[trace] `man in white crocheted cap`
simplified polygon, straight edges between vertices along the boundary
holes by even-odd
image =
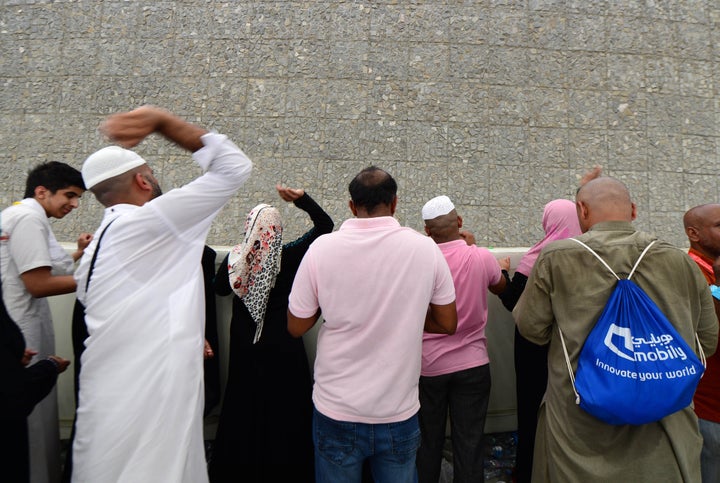
[[[92,154],[84,163],[82,169],[83,179],[87,188],[91,190],[102,204],[106,206],[114,204],[112,197],[120,194],[131,195],[132,180],[134,175],[138,175],[153,187],[151,199],[162,194],[159,184],[145,160],[133,151],[117,146],[108,146]]]
[[[252,162],[225,136],[205,130],[156,107],[147,106],[109,117],[100,129],[122,147],[106,147],[87,158],[82,170],[86,185],[106,208],[103,220],[76,273],[79,299],[84,305],[88,334],[82,359],[72,481],[78,482],[123,481],[167,481],[192,483],[208,481],[202,432],[204,291],[200,262],[205,240],[212,220],[250,175]],[[205,173],[188,184],[162,195],[153,171],[139,155],[127,150],[155,132],[189,151]]]
[[[499,295],[505,288],[506,280],[496,259],[487,249],[476,246],[474,236],[469,231],[461,231],[463,221],[449,197],[442,195],[429,200],[422,208],[425,232],[436,242],[447,262],[454,282],[458,320],[456,333],[449,335],[424,333],[422,361],[419,391],[422,442],[418,452],[417,464],[420,483],[439,480],[449,408],[450,416],[454,474],[458,481],[483,481],[483,444],[485,420],[490,396],[491,380],[485,331],[488,315],[488,291]]]

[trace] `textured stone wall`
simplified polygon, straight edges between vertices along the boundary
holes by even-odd
[[[208,240],[210,244],[233,245],[241,235],[244,215],[257,202],[282,203],[272,188],[278,182],[307,189],[339,222],[348,217],[347,185],[353,174],[371,163],[387,169],[400,183],[399,221],[421,229],[420,207],[429,198],[442,193],[451,196],[480,244],[494,246],[528,246],[541,237],[542,205],[556,197],[573,197],[579,176],[595,163],[627,183],[639,208],[638,226],[684,247],[681,216],[688,207],[718,200],[718,80],[720,3],[710,0],[674,0],[292,1],[79,1],[6,1],[0,2],[0,128],[0,202],[5,206],[22,195],[26,169],[44,160],[61,160],[79,167],[86,156],[105,144],[95,130],[104,115],[150,102],[232,137],[256,163],[253,176],[216,220]],[[187,155],[161,140],[151,139],[137,148],[155,170],[165,191],[200,174]],[[59,240],[70,241],[79,230],[94,230],[102,214],[99,204],[88,193],[79,210],[54,224]],[[309,224],[295,208],[285,207],[289,237],[299,235]]]

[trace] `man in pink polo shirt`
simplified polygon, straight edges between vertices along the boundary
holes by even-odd
[[[483,481],[483,445],[484,427],[490,392],[491,380],[485,333],[488,313],[487,300],[488,289],[497,295],[505,289],[506,280],[496,259],[487,249],[476,246],[474,236],[468,231],[460,231],[463,221],[448,196],[439,196],[427,202],[422,209],[425,231],[437,244],[448,262],[455,286],[458,323],[455,335],[425,334],[423,338],[423,348],[420,384],[420,421],[422,440],[417,459],[419,481],[435,483],[439,480],[448,409],[450,413],[453,454],[453,466],[455,481]]]
[[[288,330],[298,338],[313,326],[322,312],[324,321],[318,335],[313,400],[315,407],[313,430],[317,482],[360,482],[363,462],[367,459],[376,481],[417,482],[415,456],[420,443],[418,385],[421,363],[423,330],[452,335],[457,325],[454,285],[448,266],[441,252],[433,241],[408,228],[401,227],[393,217],[397,204],[397,184],[387,172],[372,166],[361,171],[349,185],[351,211],[356,218],[345,221],[338,232],[321,236],[311,245],[298,270],[289,299]]]

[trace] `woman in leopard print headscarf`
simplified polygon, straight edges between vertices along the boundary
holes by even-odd
[[[269,296],[281,267],[282,229],[282,223],[279,211],[275,208],[266,204],[259,204],[249,212],[245,225],[245,233],[243,242],[233,247],[229,254],[228,267],[229,284],[248,310],[256,326],[253,344],[260,339]]]
[[[304,254],[315,239],[333,229],[333,221],[312,198],[301,189],[291,189],[278,186],[277,190],[282,199],[307,212],[313,223],[314,227],[295,241],[282,245],[279,215],[272,214],[277,211],[265,205],[257,205],[249,215],[243,243],[234,248],[228,258],[221,263],[215,281],[216,294],[227,295],[235,292],[230,330],[230,347],[228,379],[214,447],[209,456],[209,472],[212,483],[231,481],[263,482],[286,481],[289,474],[297,482],[314,482],[312,431],[312,378],[302,338],[295,339],[287,332],[287,314],[288,298],[296,272]]]

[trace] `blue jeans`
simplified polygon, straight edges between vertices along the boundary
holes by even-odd
[[[329,418],[314,409],[313,426],[313,439],[315,446],[315,461],[316,483],[361,483],[363,461],[368,460],[375,483],[417,483],[417,474],[415,464],[415,456],[420,443],[420,432],[417,414],[402,422],[382,424],[369,424],[338,421]]]
[[[715,483],[720,482],[720,424],[708,420],[698,419],[700,432],[703,438],[703,444],[701,456],[701,471],[703,483]]]

